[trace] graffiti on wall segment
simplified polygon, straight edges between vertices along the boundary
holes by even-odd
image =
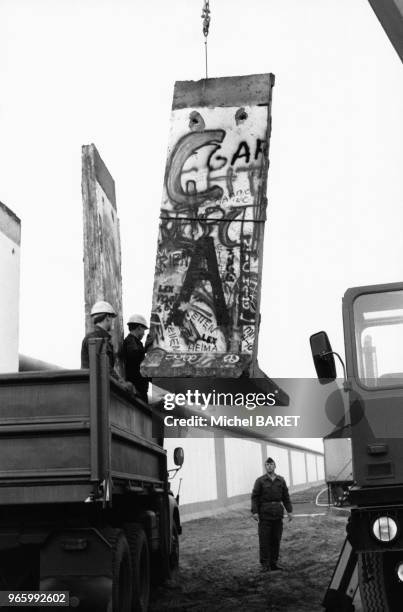
[[[161,210],[156,261],[151,322],[154,343],[143,364],[142,371],[149,376],[198,376],[203,375],[238,376],[249,369],[255,354],[259,309],[264,224],[266,216],[266,181],[268,166],[268,140],[269,110],[268,97],[265,105],[178,108],[173,110]]]

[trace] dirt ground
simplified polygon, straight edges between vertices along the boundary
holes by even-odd
[[[150,610],[154,612],[167,611],[195,611],[202,612],[250,610],[270,612],[324,612],[321,603],[344,539],[346,516],[334,511],[323,516],[296,516],[291,524],[285,519],[280,561],[286,571],[261,573],[258,558],[257,524],[251,518],[249,507],[232,511],[214,517],[196,520],[184,524],[181,539],[180,568],[178,577],[166,585],[155,590],[152,595]],[[316,490],[312,490],[292,495],[295,514],[326,512],[326,508],[314,508],[313,503]]]

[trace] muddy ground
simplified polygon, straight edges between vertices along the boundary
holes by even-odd
[[[285,520],[280,562],[286,569],[281,572],[261,573],[258,558],[257,524],[253,520],[247,507],[208,518],[191,521],[184,524],[181,538],[180,569],[178,577],[168,584],[153,591],[150,610],[154,612],[167,610],[205,612],[223,611],[308,612],[323,611],[321,603],[344,539],[346,516],[334,511],[328,513],[325,508],[314,508],[315,490],[292,495],[295,514],[326,512],[325,516],[296,516],[291,523]]]

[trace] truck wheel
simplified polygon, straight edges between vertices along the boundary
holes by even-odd
[[[27,547],[20,549],[12,549],[1,553],[0,558],[0,590],[37,590],[39,582],[39,554],[38,550],[31,547]]]
[[[142,526],[135,524],[130,524],[125,526],[126,532],[130,550],[132,571],[132,610],[136,612],[146,612],[148,608],[150,592],[150,563],[148,543],[146,535]]]
[[[402,553],[398,551],[397,552],[377,553],[363,553],[359,554],[358,566],[359,574],[359,583],[361,598],[365,612],[400,612],[402,608],[403,586],[398,580],[396,573],[396,566],[398,562],[402,562]]]
[[[169,558],[169,563],[170,577],[172,578],[176,576],[179,566],[179,536],[177,526],[175,521],[172,528],[171,541],[171,550]]]
[[[112,544],[113,548],[112,575],[113,575],[112,592],[112,612],[131,612],[132,608],[132,590],[131,586],[132,582],[131,577],[132,572],[131,565],[131,559],[129,546],[126,537],[123,532],[119,530]]]

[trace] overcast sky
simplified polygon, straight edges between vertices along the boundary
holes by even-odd
[[[116,182],[117,200],[121,227],[124,318],[134,311],[150,315],[158,223],[174,80],[197,80],[204,77],[204,50],[201,17],[202,0],[0,0],[0,76],[0,199],[22,219],[20,332],[20,352],[68,367],[78,367],[80,345],[84,330],[84,305],[82,252],[81,145],[94,142]],[[210,0],[212,15],[209,39],[209,77],[273,72],[276,76],[272,110],[273,116],[262,293],[262,321],[259,344],[260,366],[271,377],[314,376],[308,342],[309,334],[326,328],[335,349],[342,351],[341,297],[349,286],[398,281],[402,279],[403,174],[401,170],[403,155],[403,66],[366,0]]]

